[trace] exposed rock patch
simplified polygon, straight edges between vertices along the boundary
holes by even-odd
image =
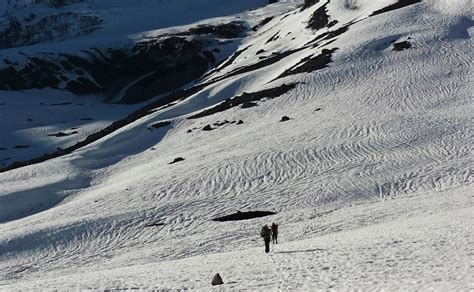
[[[320,0],[304,0],[304,3],[300,11],[302,11],[320,2],[318,1]]]
[[[276,41],[278,38],[279,40],[279,32],[278,32],[275,34],[266,41],[266,45],[267,44],[271,42]]]
[[[296,65],[291,68],[284,71],[281,75],[276,79],[292,75],[303,73],[307,73],[322,69],[328,67],[328,64],[332,62],[332,55],[338,48],[334,48],[329,50],[324,48],[321,53],[314,57],[308,57],[303,59]]]
[[[249,108],[253,107],[258,106],[258,104],[254,102],[244,102],[241,106],[241,108],[246,109],[244,108]]]
[[[223,126],[223,125],[231,123],[235,123],[235,121],[231,122],[227,120],[226,120],[222,122],[216,121],[218,122],[213,123],[213,125],[219,127],[219,126]]]
[[[173,164],[186,160],[182,157],[178,157],[176,158],[171,162],[167,164],[171,164],[169,165]]]
[[[209,125],[207,125],[201,129],[204,131],[211,131],[214,129],[210,126],[212,125],[207,124]]]
[[[411,5],[422,2],[422,0],[399,0],[399,1],[393,4],[376,11],[375,11],[369,16],[372,16],[387,12],[405,7]]]
[[[264,26],[270,22],[273,18],[274,17],[268,17],[263,20],[257,25],[253,27],[252,26],[252,31],[257,31]]]
[[[152,222],[154,223],[149,223],[144,226],[146,227],[157,227],[166,225],[165,223],[161,222]]]
[[[275,63],[292,54],[304,49],[304,47],[301,47],[301,48],[294,50],[287,51],[283,53],[273,55],[273,56],[266,58],[254,64],[238,68],[228,73],[223,76],[213,79],[209,82],[215,82],[226,79],[230,77],[249,72],[257,70],[266,67]]]
[[[247,212],[239,212],[229,215],[212,219],[214,221],[222,222],[229,221],[234,221],[245,220],[262,217],[276,214],[278,213],[267,211],[249,211]]]
[[[82,77],[78,77],[76,80],[72,80],[67,83],[65,87],[68,91],[72,92],[79,95],[84,95],[94,93],[100,93],[101,89],[97,84],[90,80],[86,78]]]
[[[325,27],[328,26],[329,22],[329,16],[327,13],[327,5],[328,5],[330,1],[328,0],[328,1],[314,12],[311,17],[308,23],[307,28],[314,29],[312,30],[317,30]]]
[[[392,44],[393,48],[393,51],[402,51],[406,49],[408,49],[412,47],[411,43],[407,40],[405,41],[403,41],[395,43]]]
[[[332,40],[333,42],[334,38],[335,38],[348,31],[349,27],[354,23],[350,23],[348,24],[343,26],[335,30],[325,32],[318,36],[307,44],[314,43],[319,41],[328,40]],[[313,46],[315,47],[319,46],[319,43],[317,43]]]
[[[223,102],[211,108],[205,110],[199,113],[188,118],[190,119],[194,119],[210,115],[227,110],[227,109],[241,105],[245,103],[254,102],[254,103],[264,98],[271,99],[277,97],[286,93],[290,90],[296,87],[296,83],[289,84],[284,84],[278,87],[251,93],[245,93],[245,92],[240,95],[232,97],[227,99]]]
[[[46,16],[31,24],[24,24],[15,17],[10,17],[5,29],[0,31],[0,49],[3,49],[34,44],[60,41],[90,34],[100,28],[102,21],[99,17],[85,14],[70,12],[63,12],[57,14]]]
[[[237,38],[241,36],[243,32],[247,29],[242,22],[233,21],[229,23],[218,25],[201,25],[194,27],[190,29],[186,32],[175,34],[178,35],[212,35],[216,36],[220,38],[228,39]]]
[[[202,76],[201,80],[211,75],[224,69],[233,63],[242,53],[248,49],[248,47],[245,48],[240,50],[235,51],[233,55],[225,60],[220,64],[217,65],[214,69]]]
[[[66,133],[64,132],[59,132],[52,134],[47,135],[49,136],[60,137],[64,137],[76,134],[78,134],[78,132],[77,131],[73,131],[71,132]]]
[[[171,121],[162,121],[164,122],[159,122],[151,125],[151,126],[153,129],[157,129],[160,128],[165,127],[171,124]]]
[[[12,63],[0,70],[0,90],[18,90],[48,88],[65,89],[75,94],[81,95],[90,94],[98,94],[102,95],[110,100],[118,98],[120,102],[130,104],[144,101],[152,97],[172,91],[200,78],[216,61],[215,52],[212,48],[215,42],[204,42],[199,40],[176,36],[168,36],[149,39],[139,43],[131,48],[126,47],[110,49],[103,49],[93,48],[83,51],[81,55],[61,54],[51,54],[40,57],[28,57],[24,66]],[[217,38],[224,37],[239,37],[245,28],[239,22],[216,26],[200,26],[190,30],[189,34],[195,33],[210,34]],[[231,63],[234,59],[230,58],[228,63],[224,63],[222,68]],[[235,52],[234,58],[242,52]]]
[[[205,131],[209,131],[217,129],[219,127],[221,127],[228,124],[240,125],[244,123],[242,120],[234,121],[225,120],[223,121],[217,121],[212,124],[212,125],[217,128],[212,128],[212,126],[211,125],[207,125],[203,128],[201,130]],[[200,129],[196,127],[187,130],[187,133],[192,133],[194,129],[195,130]]]

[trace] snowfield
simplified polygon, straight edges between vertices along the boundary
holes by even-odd
[[[235,243],[236,239],[224,232],[235,227],[233,222],[220,227],[224,236],[217,238],[223,250],[206,255],[198,255],[175,260],[153,261],[154,255],[149,255],[149,263],[129,266],[105,267],[97,263],[93,266],[94,272],[90,271],[91,267],[78,270],[71,268],[61,273],[49,272],[47,280],[39,279],[24,283],[20,281],[14,287],[19,289],[50,288],[125,289],[129,288],[156,289],[210,289],[210,280],[217,271],[223,278],[225,284],[218,289],[274,290],[299,289],[330,289],[347,290],[358,288],[363,290],[382,289],[398,290],[403,289],[440,290],[464,290],[472,286],[472,231],[473,209],[466,188],[440,194],[424,194],[419,196],[342,208],[322,216],[316,216],[302,223],[281,226],[280,244],[273,246],[270,254],[265,254],[262,247],[241,247],[256,245],[257,236],[248,233],[248,243]],[[315,238],[287,241],[302,233],[306,223],[318,230],[318,234]],[[258,220],[241,227],[255,232],[254,225],[269,220]],[[33,268],[27,267],[17,274],[30,274]],[[464,204],[471,204],[468,208]]]
[[[473,110],[473,8],[470,0],[426,0],[384,12],[390,5],[415,1],[357,0],[357,9],[346,9],[344,1],[330,0],[302,9],[299,1],[285,1],[244,12],[231,9],[240,6],[229,0],[229,11],[248,24],[265,23],[235,42],[234,54],[190,85],[191,91],[68,155],[0,173],[0,289],[149,289],[348,290],[410,290],[465,291],[474,289],[473,182],[472,130]],[[46,117],[45,106],[26,106],[39,118],[47,119],[52,128],[38,129],[14,118],[19,102],[0,109],[4,122],[0,147],[15,138],[36,141],[35,132],[65,131],[56,116]],[[89,113],[96,118],[86,126],[89,134],[141,106],[102,104],[90,96],[94,111],[60,112],[80,126],[80,116]],[[259,233],[262,226],[274,222],[280,225],[279,243],[266,255]],[[212,219],[241,211],[276,211],[272,216],[229,222],[217,222]],[[34,95],[51,94],[74,104],[74,96],[61,91],[37,90]],[[9,101],[26,97],[32,92],[2,92],[0,97]],[[225,285],[211,289],[210,281],[215,273],[220,273]],[[156,26],[160,33],[181,29]],[[52,145],[47,141],[34,142],[40,145]],[[146,35],[157,33],[146,27]],[[215,1],[208,1],[210,12]],[[34,51],[44,45],[28,47]],[[185,159],[171,164],[177,158]]]

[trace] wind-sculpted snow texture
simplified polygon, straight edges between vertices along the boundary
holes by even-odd
[[[0,140],[0,160],[22,151],[32,151],[54,139],[85,139],[83,128],[96,135],[63,155],[0,173],[0,289],[138,289],[209,289],[212,276],[219,272],[226,288],[258,290],[297,289],[425,290],[452,291],[472,289],[473,203],[472,114],[473,12],[469,0],[379,1],[357,0],[357,9],[348,9],[344,1],[323,1],[299,1],[283,1],[255,9],[183,27],[170,27],[147,33],[153,40],[157,35],[182,33],[192,28],[208,32],[207,24],[230,23],[237,20],[250,30],[213,51],[220,56],[200,77],[173,93],[157,96],[148,105],[101,105],[91,96],[85,104],[98,106],[84,115],[75,115],[65,127],[54,117],[55,109],[65,118],[78,112],[70,109],[80,97],[54,91],[5,92],[0,98],[0,113],[7,121],[0,129],[10,138]],[[259,233],[263,224],[279,223],[279,244],[272,247],[272,253],[266,255]],[[18,105],[34,93],[46,105],[31,107],[32,121],[15,120],[13,101]],[[269,216],[226,222],[212,219],[255,214],[259,211],[271,212]],[[48,108],[47,130],[31,126]],[[310,20],[323,11],[328,20],[308,27]],[[43,92],[54,93],[54,101],[46,102]],[[39,47],[31,47],[28,53],[34,55]],[[122,112],[123,118],[108,106]]]

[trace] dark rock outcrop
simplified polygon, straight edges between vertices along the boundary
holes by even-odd
[[[399,1],[393,4],[376,11],[375,11],[369,16],[374,16],[383,13],[398,9],[411,5],[422,2],[422,0],[399,0]]]
[[[162,39],[156,39],[140,43],[131,49],[110,49],[106,50],[92,49],[83,52],[88,56],[60,54],[59,56],[31,57],[25,66],[18,68],[12,65],[0,70],[0,90],[20,90],[36,88],[60,88],[64,84],[64,88],[76,94],[100,94],[110,99],[121,95],[120,102],[129,104],[141,102],[157,95],[172,91],[202,76],[207,70],[212,61],[201,54],[204,44],[198,41],[191,41],[178,37],[169,37]],[[64,83],[64,76],[79,76]],[[82,72],[87,72],[87,76]]]
[[[152,128],[156,129],[160,128],[165,127],[171,124],[171,121],[162,121],[164,122],[159,122],[151,125]]]
[[[272,99],[281,95],[296,87],[296,83],[289,84],[284,84],[278,87],[273,88],[251,93],[245,93],[245,92],[240,95],[229,98],[217,105],[192,116],[188,119],[194,119],[210,115],[227,110],[227,109],[248,103],[252,102],[254,103],[264,98]]]
[[[109,101],[132,104],[144,101],[152,97],[172,91],[200,78],[217,60],[215,55],[221,51],[214,46],[222,39],[239,38],[248,28],[241,22],[231,22],[219,25],[200,25],[183,32],[172,35],[163,35],[156,38],[149,38],[131,47],[126,46],[111,48],[90,48],[76,54],[44,54],[40,57],[31,57],[20,52],[27,59],[22,65],[4,58],[4,67],[0,69],[0,90],[19,90],[48,88],[65,89],[77,95],[98,94],[103,96]],[[74,37],[74,33],[67,32],[69,26],[80,29],[82,34],[89,30],[84,26],[94,24],[93,29],[97,29],[101,19],[88,20],[90,16],[67,12],[46,18],[28,26],[12,18],[6,30],[0,32],[0,48],[24,45],[53,40],[50,35],[60,36],[58,40],[62,40],[67,37]],[[81,2],[81,0],[37,0],[44,4],[55,7]],[[193,35],[206,35],[207,41],[185,37]],[[232,62],[242,51],[241,50],[220,67],[223,68]],[[51,21],[57,24],[63,31],[57,32]],[[59,25],[64,21],[67,25]]]
[[[332,62],[332,55],[338,48],[334,48],[332,49],[323,49],[321,53],[314,57],[308,57],[303,59],[296,65],[291,68],[284,71],[277,79],[287,76],[302,73],[307,73],[322,69],[328,67],[328,64]]]
[[[234,54],[216,66],[215,67],[215,68],[204,75],[202,76],[201,80],[217,72],[222,70],[232,64],[242,53],[248,49],[248,47],[245,48],[240,50],[235,51]]]
[[[258,104],[254,102],[244,102],[241,107],[241,108],[246,109],[244,108],[249,108],[253,107],[258,106]]]
[[[64,137],[76,134],[78,134],[78,132],[77,131],[73,131],[71,132],[66,133],[64,132],[59,132],[52,134],[47,135],[49,136],[60,137]]]
[[[168,164],[172,165],[170,164],[174,164],[178,162],[184,161],[185,159],[181,157],[179,157],[175,158],[172,162],[168,163]]]
[[[393,48],[393,51],[402,51],[406,49],[408,49],[412,47],[411,43],[407,40],[405,41],[403,41],[395,43],[392,44]]]
[[[260,28],[264,26],[268,23],[274,18],[272,17],[268,17],[263,20],[257,25],[253,27],[252,26],[252,31],[256,31],[260,29]]]
[[[50,42],[60,41],[70,39],[89,34],[99,29],[102,21],[99,17],[90,15],[72,12],[64,12],[46,16],[31,24],[25,24],[15,17],[8,18],[8,24],[4,30],[0,30],[0,49]]]
[[[211,131],[214,129],[210,126],[212,125],[207,124],[209,125],[207,125],[201,129],[204,131]]]
[[[325,45],[327,45],[333,41],[335,40],[335,38],[348,31],[350,26],[354,23],[349,23],[337,29],[330,31],[325,32],[319,35],[314,39],[310,41],[307,45],[312,43],[316,43],[312,47],[317,47],[321,44],[319,43],[325,40],[329,42]]]
[[[276,33],[267,40],[266,43],[267,44],[271,42],[276,41],[278,38],[279,40],[279,32]]]
[[[162,222],[152,222],[154,223],[149,223],[144,226],[146,227],[154,227],[165,226],[166,224]]]
[[[297,52],[304,49],[304,47],[300,47],[302,48],[291,50],[278,54],[276,54],[251,65],[245,66],[240,67],[228,73],[223,76],[210,80],[209,82],[215,82],[226,79],[230,77],[249,72],[257,70],[271,65]]]
[[[276,214],[278,213],[267,211],[255,211],[241,212],[237,211],[239,212],[229,215],[212,219],[214,221],[222,222],[229,221],[234,221],[245,220],[262,217]]]
[[[182,33],[178,33],[177,35],[212,35],[216,36],[220,38],[229,39],[236,38],[240,37],[243,32],[246,28],[242,22],[233,21],[229,23],[218,25],[200,25],[192,28],[187,31]]]
[[[301,11],[302,11],[318,3],[320,1],[318,0],[304,0],[304,3],[301,9]]]
[[[328,0],[328,1],[314,12],[311,17],[308,23],[307,28],[314,29],[312,30],[317,30],[326,27],[329,23],[329,17],[327,13],[327,5],[328,5],[330,1]]]

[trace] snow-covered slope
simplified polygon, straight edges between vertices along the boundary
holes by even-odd
[[[465,290],[472,289],[473,162],[472,157],[472,55],[473,11],[469,0],[382,1],[358,0],[355,9],[349,9],[342,0],[321,1],[303,8],[292,2],[283,2],[239,14],[241,19],[267,20],[229,45],[227,60],[210,68],[200,79],[186,86],[190,89],[154,99],[152,104],[71,153],[0,174],[0,288],[128,288],[137,287],[209,289],[212,275],[220,271],[228,288],[269,289],[330,289],[359,288]],[[273,221],[280,224],[280,242],[270,255],[264,255],[259,230],[262,225]],[[210,220],[237,211],[276,211],[274,216],[231,222],[218,222]],[[170,28],[148,34],[175,33],[183,28]]]

